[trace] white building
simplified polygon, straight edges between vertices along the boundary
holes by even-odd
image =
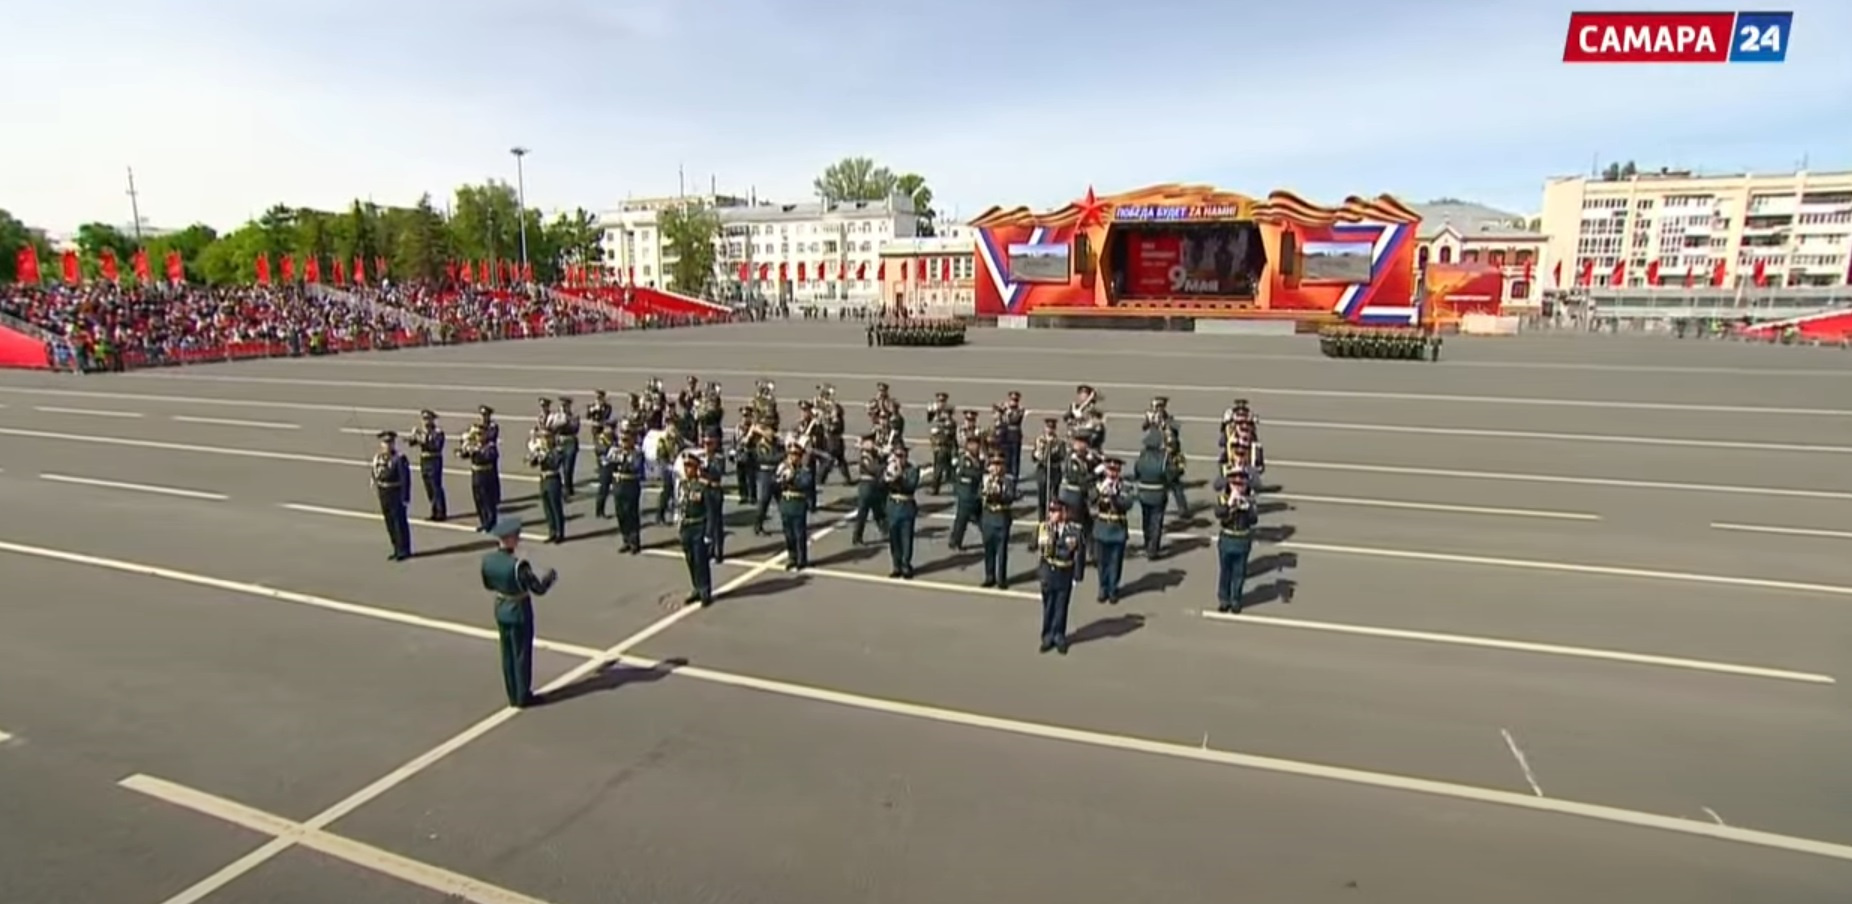
[[[1503,305],[1517,313],[1541,305],[1543,285],[1548,285],[1549,261],[1547,236],[1530,228],[1527,218],[1474,203],[1458,201],[1441,201],[1411,206],[1422,216],[1418,238],[1417,259],[1420,264],[1481,263],[1498,268],[1504,276]]]
[[[673,248],[664,246],[657,220],[661,210],[679,203],[696,203],[713,207],[722,226],[716,240],[716,285],[723,294],[773,298],[796,304],[878,304],[882,292],[875,277],[881,247],[894,239],[917,236],[920,221],[910,199],[899,195],[885,201],[788,204],[755,203],[730,195],[635,200],[603,215],[605,262],[609,271],[621,277],[634,268],[638,284],[664,285],[664,268],[675,260]],[[817,280],[820,265],[828,278]],[[806,279],[795,279],[801,265]],[[750,278],[740,281],[742,266]],[[759,279],[762,269],[770,279]]]
[[[1768,287],[1793,289],[1843,286],[1852,281],[1852,172],[1702,175],[1679,171],[1662,171],[1609,180],[1584,177],[1556,178],[1546,183],[1541,217],[1550,261],[1563,261],[1564,289],[1591,264],[1593,288],[1645,288],[1649,266],[1656,262],[1661,286],[1682,286],[1689,271],[1695,285],[1705,285],[1719,262],[1725,267],[1725,288],[1748,285],[1760,260]],[[1623,262],[1624,286],[1610,286],[1617,263]]]

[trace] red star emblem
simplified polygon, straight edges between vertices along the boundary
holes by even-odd
[[[1094,189],[1090,186],[1082,200],[1078,203],[1079,211],[1078,228],[1084,228],[1103,225],[1106,205],[1097,200]]]

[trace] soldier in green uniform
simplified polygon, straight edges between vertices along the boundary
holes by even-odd
[[[885,535],[886,527],[886,490],[882,482],[887,465],[886,457],[877,445],[875,434],[869,433],[860,438],[856,476],[855,510],[851,521],[853,545],[860,546],[866,542],[865,533],[867,521],[873,516],[877,529]]]
[[[1063,470],[1062,462],[1065,448],[1058,433],[1059,420],[1053,417],[1044,419],[1044,428],[1042,434],[1038,436],[1031,452],[1034,474],[1038,522],[1047,516],[1048,507]]]
[[[813,470],[805,463],[806,449],[801,443],[787,446],[785,459],[779,464],[772,481],[777,495],[780,524],[785,546],[785,571],[796,571],[809,566],[808,556],[810,495],[815,481]]]
[[[1133,464],[1133,479],[1141,515],[1141,527],[1146,557],[1152,560],[1160,559],[1166,512],[1171,491],[1171,468],[1164,433],[1154,426],[1145,432],[1141,450]]]
[[[935,496],[940,495],[943,484],[953,480],[953,465],[957,448],[956,435],[956,418],[947,393],[938,392],[927,411],[932,474],[930,482],[930,493]]]
[[[953,465],[952,486],[954,497],[953,520],[949,534],[949,547],[955,552],[963,551],[966,532],[971,523],[979,519],[982,510],[980,492],[986,468],[980,441],[973,436],[965,440],[962,451]]]
[[[445,432],[437,422],[437,413],[426,408],[420,412],[420,425],[413,433],[407,445],[418,450],[418,471],[430,505],[428,520],[441,523],[447,519],[447,496],[445,491],[442,459],[446,444]]]
[[[616,446],[617,436],[614,425],[607,423],[596,426],[594,436],[594,448],[596,471],[596,486],[594,504],[594,518],[602,520],[611,517],[609,506],[615,485],[615,460],[611,453]]]
[[[887,536],[892,567],[889,577],[894,578],[912,579],[914,575],[912,560],[918,510],[917,493],[920,483],[919,469],[911,464],[907,447],[903,445],[894,448],[887,468],[883,475],[883,483],[887,496]]]
[[[1013,521],[1013,507],[1019,497],[1019,488],[1008,472],[1008,455],[998,453],[989,460],[987,473],[980,488],[982,513],[979,527],[983,544],[985,576],[982,587],[1007,589],[1009,581],[1009,550]]]
[[[707,495],[701,481],[698,460],[691,456],[681,458],[682,478],[674,483],[676,522],[681,548],[691,581],[691,592],[685,600],[687,604],[711,605],[713,601],[712,576],[712,555],[709,546]]]
[[[494,595],[494,613],[501,655],[501,665],[508,705],[515,708],[527,707],[537,702],[532,690],[532,667],[535,621],[532,597],[548,593],[557,579],[557,572],[549,568],[544,575],[537,575],[530,564],[516,556],[522,525],[518,518],[502,517],[488,531],[498,542],[497,548],[483,556],[479,567],[483,588]]]
[[[1123,460],[1116,458],[1106,460],[1106,476],[1097,484],[1093,497],[1094,508],[1093,537],[1098,553],[1098,602],[1116,605],[1120,600],[1120,586],[1129,538],[1127,515],[1132,503],[1132,496],[1123,482]]]
[[[1257,513],[1249,491],[1246,473],[1238,470],[1217,481],[1218,496],[1213,515],[1219,527],[1217,542],[1218,573],[1216,595],[1219,612],[1239,613],[1242,608],[1247,569],[1252,547],[1252,534],[1257,521]]]
[[[573,409],[573,400],[567,396],[560,396],[558,400],[561,425],[558,431],[558,445],[561,461],[561,475],[563,498],[570,499],[576,494],[576,468],[581,442],[582,419]]]
[[[1066,507],[1060,500],[1050,503],[1046,519],[1038,529],[1034,546],[1039,558],[1038,569],[1042,603],[1041,638],[1040,652],[1057,651],[1064,656],[1068,650],[1066,631],[1073,587],[1076,581],[1078,563],[1086,542],[1079,527],[1068,519]]]
[[[537,434],[538,444],[530,453],[529,464],[539,471],[540,499],[547,528],[547,537],[544,542],[556,545],[565,541],[565,504],[563,484],[564,455],[553,432],[544,431]]]
[[[457,456],[470,464],[472,498],[478,521],[477,531],[489,533],[498,516],[501,494],[499,443],[499,426],[493,421],[493,410],[486,405],[479,408],[479,420],[469,428],[457,451]]]
[[[411,539],[408,509],[411,498],[411,470],[408,460],[395,448],[397,433],[389,430],[379,432],[380,449],[372,461],[371,477],[392,548],[389,560],[397,562],[411,558]]]
[[[738,503],[742,505],[755,505],[757,500],[757,482],[759,463],[754,446],[756,423],[752,407],[744,406],[739,409],[740,419],[735,429],[732,453]]]
[[[639,554],[642,550],[641,542],[643,485],[647,468],[646,458],[638,446],[638,438],[634,433],[624,432],[619,437],[616,447],[607,453],[613,477],[613,507],[620,538],[620,552]]]
[[[702,440],[702,448],[699,457],[703,485],[707,493],[709,538],[710,552],[715,562],[723,562],[725,558],[725,501],[726,453],[721,447],[721,436],[717,434],[705,434]]]

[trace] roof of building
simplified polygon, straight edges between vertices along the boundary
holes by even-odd
[[[1527,229],[1526,217],[1473,202],[1446,200],[1437,202],[1410,205],[1421,215],[1420,238],[1424,240],[1433,238],[1449,227],[1462,237],[1544,238],[1543,234]]]
[[[794,222],[828,219],[849,219],[861,217],[912,216],[914,212],[911,198],[897,196],[887,201],[865,201],[830,203],[813,202],[789,204],[763,204],[747,207],[720,208],[716,212],[723,222],[739,223]]]

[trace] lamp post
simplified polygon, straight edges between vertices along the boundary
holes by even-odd
[[[524,279],[529,270],[528,246],[526,228],[524,181],[524,158],[530,150],[521,146],[515,146],[509,150],[515,159],[517,168],[517,189],[520,255],[521,270],[520,274]]]

